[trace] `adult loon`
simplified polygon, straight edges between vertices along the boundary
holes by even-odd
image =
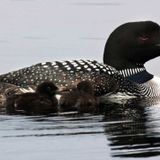
[[[10,96],[6,99],[5,106],[7,115],[8,114],[20,114],[33,115],[37,115],[54,113],[58,111],[58,101],[55,96],[56,92],[59,89],[51,82],[43,82],[36,88],[36,92],[34,93],[30,92],[32,93],[15,94]]]
[[[120,26],[112,32],[108,39],[105,46],[103,59],[105,64],[107,64],[113,67],[117,70],[119,71],[119,73],[131,81],[138,83],[150,88],[150,92],[146,94],[149,96],[158,95],[160,95],[160,78],[157,77],[147,72],[145,67],[144,66],[145,63],[151,59],[152,59],[159,56],[160,54],[160,27],[158,24],[151,21],[145,21],[143,22],[132,22],[124,24]]]
[[[130,95],[139,96],[145,96],[144,92],[142,91],[146,88],[141,85],[134,83],[126,79],[116,71],[113,67],[99,63],[96,61],[85,60],[85,61],[81,60],[77,61],[73,61],[65,61],[61,62],[57,61],[53,62],[40,63],[23,69],[5,74],[0,76],[0,79],[1,83],[5,83],[4,82],[13,84],[17,86],[22,93],[24,92],[24,94],[28,88],[30,91],[34,91],[36,87],[40,84],[45,81],[50,81],[54,83],[58,87],[61,92],[70,90],[75,88],[79,82],[87,80],[91,82],[93,85],[93,89],[96,96],[99,96],[104,95],[109,93],[124,92]]]
[[[160,55],[160,29],[159,25],[153,22],[149,21],[144,21],[142,22],[138,22],[126,23],[119,27],[112,33],[107,41],[105,48],[104,57],[104,64],[98,63],[97,61],[83,60],[66,61],[60,62],[59,61],[51,62],[40,63],[35,65],[2,75],[0,77],[0,81],[13,84],[18,86],[25,87],[29,87],[34,88],[41,83],[46,80],[54,82],[57,86],[64,90],[66,90],[75,87],[77,83],[83,80],[90,80],[94,85],[94,90],[96,95],[102,95],[113,92],[127,92],[127,94],[135,95],[140,96],[157,96],[160,94],[156,88],[159,84],[153,84],[149,82],[153,77],[153,76],[145,71],[143,64],[147,61]],[[137,72],[141,72],[144,71],[144,74],[140,75],[138,74],[139,77],[135,77]],[[125,79],[125,76],[128,72],[133,74],[128,74]],[[138,81],[141,75],[142,80]]]

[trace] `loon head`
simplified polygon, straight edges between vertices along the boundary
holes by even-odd
[[[105,46],[104,55],[104,63],[110,65],[114,67],[118,70],[122,70],[128,68],[133,68],[144,67],[144,63],[160,55],[160,27],[158,24],[151,21],[143,21],[141,22],[136,22],[126,23],[120,26],[112,32],[107,41]]]
[[[56,85],[55,87],[55,84],[52,82],[47,81],[49,82],[44,82],[37,86],[36,92],[40,94],[46,95],[49,96],[54,96],[56,93],[58,89]]]

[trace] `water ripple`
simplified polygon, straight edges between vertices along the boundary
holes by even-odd
[[[12,116],[2,115],[0,118],[0,139],[4,141],[5,139],[10,141],[14,140],[15,141],[26,141],[31,138],[30,143],[38,138],[44,138],[49,141],[49,137],[54,138],[54,142],[59,144],[61,140],[68,141],[68,137],[71,140],[80,138],[83,142],[83,138],[100,137],[103,139],[103,142],[107,141],[107,145],[102,149],[110,148],[110,153],[108,153],[108,158],[110,154],[113,157],[140,157],[152,157],[153,160],[155,156],[160,156],[160,104],[152,106],[147,106],[147,104],[152,104],[147,102],[141,106],[138,101],[129,101],[125,104],[114,104],[116,103],[108,104],[104,104],[104,114],[100,115],[91,115],[89,114],[79,115],[75,112],[67,113],[62,113],[58,115],[42,116]],[[88,149],[93,147],[86,143],[85,145],[89,145]],[[95,140],[95,148],[98,141]],[[57,141],[57,137],[59,137]]]

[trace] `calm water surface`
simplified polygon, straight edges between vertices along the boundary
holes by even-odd
[[[150,1],[142,0],[140,1],[116,0],[30,0],[0,0],[0,18],[1,22],[0,29],[0,52],[1,62],[0,73],[4,73],[37,63],[47,61],[77,59],[94,59],[102,62],[103,51],[106,40],[109,35],[115,28],[123,23],[130,21],[147,20],[153,20],[160,24],[159,8],[160,4],[159,0]],[[14,116],[0,115],[0,160],[71,160],[88,160],[131,159],[144,159],[144,157],[153,160],[160,160],[160,104],[156,104],[151,100],[143,104],[136,101],[129,101],[118,104],[105,104],[105,113],[101,115],[87,115],[79,116],[75,114],[71,114],[45,117],[45,116],[30,117],[24,116]],[[159,75],[159,57],[151,62],[147,63],[147,67],[151,73]]]
[[[104,105],[104,113],[100,115],[78,115],[75,113],[70,113],[57,115],[43,116],[15,116],[1,115],[0,122],[0,154],[3,160],[19,159],[24,160],[30,159],[37,160],[42,160],[46,159],[49,160],[53,159],[71,160],[75,159],[82,160],[86,160],[91,159],[95,160],[116,159],[129,159],[135,158],[144,159],[146,156],[150,159],[158,160],[160,156],[160,104],[149,106],[152,101],[140,103],[132,100],[118,104],[113,103]]]

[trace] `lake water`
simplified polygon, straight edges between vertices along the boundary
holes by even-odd
[[[135,158],[144,159],[146,156],[149,159],[159,160],[160,156],[160,113],[159,109],[160,106],[155,104],[150,107],[147,101],[140,104],[134,100],[130,100],[120,104],[115,104],[113,103],[104,105],[105,111],[102,115],[78,115],[75,113],[69,113],[56,116],[12,116],[2,115],[0,119],[0,154],[2,160],[9,160],[18,159],[25,160],[29,159],[34,160],[50,160],[54,159],[65,160],[69,160],[73,159],[84,160],[92,159],[94,160],[117,159],[131,159]]]
[[[143,0],[139,1],[117,0],[45,0],[0,0],[0,18],[1,22],[0,29],[0,53],[1,61],[0,74],[19,69],[40,62],[71,59],[94,59],[102,62],[103,51],[106,40],[109,35],[115,28],[123,23],[130,21],[151,20],[160,23],[159,9],[160,3],[158,0],[150,1]],[[56,116],[39,116],[33,117],[0,115],[0,160],[13,160],[17,159],[26,160],[55,160],[82,160],[131,159],[143,159],[146,157],[153,160],[160,160],[160,104],[151,101],[140,104],[136,101],[126,101],[120,104],[105,104],[105,113],[101,115],[83,115],[79,116],[73,113],[63,114]],[[146,64],[147,69],[153,74],[160,75],[159,70],[159,57]]]

